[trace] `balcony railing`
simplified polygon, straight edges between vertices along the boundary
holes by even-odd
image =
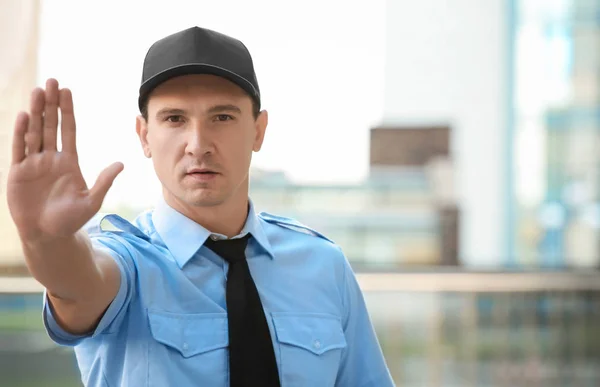
[[[600,386],[600,273],[541,272],[509,273],[437,272],[397,273],[359,273],[358,277],[391,372],[398,386],[545,386]],[[27,387],[32,386],[81,386],[71,349],[57,347],[48,339],[41,326],[41,286],[30,278],[0,277],[0,385]]]

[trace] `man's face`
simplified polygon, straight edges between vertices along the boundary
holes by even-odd
[[[245,200],[248,194],[248,174],[253,151],[260,151],[268,121],[266,111],[261,112],[257,119],[254,118],[252,100],[241,88],[223,78],[210,75],[187,75],[170,79],[157,87],[152,93],[148,102],[148,121],[138,116],[137,131],[146,156],[152,158],[156,173],[163,186],[163,192],[168,203],[198,206],[216,206],[224,203],[233,197]]]

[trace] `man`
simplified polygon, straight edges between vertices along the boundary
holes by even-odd
[[[124,166],[118,162],[104,169],[91,189],[87,188],[78,165],[72,97],[68,89],[59,89],[57,80],[48,79],[45,90],[37,89],[32,92],[31,111],[17,116],[7,197],[31,274],[45,286],[44,323],[51,338],[60,344],[74,346],[83,382],[88,386],[371,386],[383,387],[393,385],[353,272],[340,249],[324,236],[292,219],[255,212],[248,191],[248,176],[252,153],[260,151],[268,121],[267,111],[261,110],[259,89],[249,51],[240,41],[216,32],[194,27],[159,40],[149,49],[144,64],[136,129],[145,156],[151,158],[164,195],[154,210],[143,213],[132,224],[116,215],[95,217],[110,186]],[[62,150],[57,150],[58,109],[61,113]],[[119,231],[102,230],[101,219],[109,220]]]

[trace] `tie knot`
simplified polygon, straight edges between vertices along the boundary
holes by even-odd
[[[206,240],[205,245],[206,246],[230,264],[242,261],[246,259],[245,255],[245,251],[250,235],[248,234],[241,238],[219,240],[215,241],[210,238]]]

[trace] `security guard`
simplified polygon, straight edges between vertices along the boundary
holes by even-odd
[[[59,344],[74,346],[82,379],[86,386],[252,386],[339,386],[384,387],[393,385],[353,271],[339,247],[324,236],[294,220],[265,213],[257,214],[249,197],[248,176],[252,153],[260,151],[269,119],[266,111],[261,110],[260,94],[251,56],[242,42],[211,30],[193,27],[161,39],[150,47],[144,62],[136,130],[145,156],[151,159],[162,186],[162,199],[153,210],[142,213],[133,223],[113,214],[97,216],[104,198],[123,165],[117,162],[104,170],[92,188],[87,188],[78,164],[72,96],[68,89],[59,89],[57,80],[47,80],[46,88],[33,90],[30,111],[17,116],[8,186],[9,207],[20,236],[30,272],[46,288],[43,318],[50,337]],[[57,150],[58,112],[61,116],[60,131],[62,148]],[[103,219],[115,226],[110,231],[100,227]]]

